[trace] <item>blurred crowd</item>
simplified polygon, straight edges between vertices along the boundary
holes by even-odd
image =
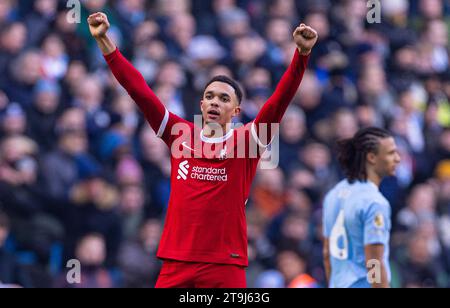
[[[170,191],[170,152],[148,126],[130,98],[113,77],[89,32],[86,19],[91,12],[104,11],[112,22],[111,35],[123,54],[129,58],[170,111],[189,120],[200,113],[199,104],[204,85],[213,76],[220,74],[238,79],[247,94],[239,122],[249,123],[270,95],[291,60],[295,47],[291,34],[296,25],[303,22],[316,29],[320,37],[301,86],[280,127],[280,166],[273,170],[259,170],[247,209],[250,265],[248,272],[249,287],[314,288],[326,286],[322,260],[321,210],[323,197],[342,177],[334,151],[335,140],[352,136],[359,128],[374,125],[389,129],[395,135],[402,158],[397,177],[384,180],[382,191],[391,203],[393,211],[392,253],[393,287],[450,287],[450,3],[446,0],[381,0],[381,23],[368,24],[366,17],[368,10],[366,0],[81,0],[81,23],[70,23],[67,17],[74,14],[62,0],[0,0],[0,285],[31,287],[153,287],[161,265],[156,254]],[[82,284],[70,285],[66,279],[66,261],[74,258],[82,262]]]

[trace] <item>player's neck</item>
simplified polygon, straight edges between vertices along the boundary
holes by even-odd
[[[221,129],[217,129],[221,127],[216,125],[211,125],[205,124],[203,128],[203,136],[207,138],[220,138],[225,136],[230,132],[232,124],[230,123],[229,123],[222,126]]]
[[[382,176],[381,178],[376,172],[371,169],[368,169],[368,178],[367,176],[368,181],[372,182],[373,183],[379,188],[381,184],[382,180]]]

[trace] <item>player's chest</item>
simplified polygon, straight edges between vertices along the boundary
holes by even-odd
[[[172,162],[172,180],[174,180],[180,184],[189,184],[200,183],[214,185],[226,184],[231,181],[232,178],[239,178],[240,176],[244,176],[245,170],[245,160],[230,158],[206,158],[186,158],[174,159]]]

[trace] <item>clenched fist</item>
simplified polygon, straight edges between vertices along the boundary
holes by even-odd
[[[297,27],[293,34],[294,40],[299,50],[302,55],[309,55],[312,49],[317,42],[318,38],[318,35],[316,31],[312,28],[302,23],[299,27]]]
[[[89,27],[91,33],[94,38],[97,38],[105,36],[110,27],[110,24],[106,15],[106,14],[100,12],[91,15],[88,17],[88,21]]]

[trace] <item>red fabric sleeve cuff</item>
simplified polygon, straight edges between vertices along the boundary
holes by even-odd
[[[114,51],[111,53],[107,55],[104,55],[105,60],[108,62],[110,62],[112,60],[120,53],[118,48],[116,47],[115,51]]]

